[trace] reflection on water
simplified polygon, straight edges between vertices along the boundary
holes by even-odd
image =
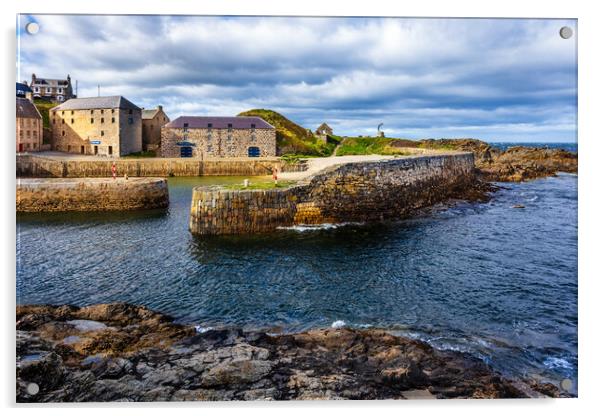
[[[506,185],[489,204],[459,204],[453,208],[408,221],[370,226],[353,225],[307,231],[285,230],[263,235],[195,238],[187,230],[191,188],[198,183],[241,182],[243,178],[170,178],[170,208],[165,211],[135,213],[30,215],[18,217],[17,295],[19,303],[62,303],[85,304],[120,301],[143,304],[175,316],[180,321],[212,326],[235,324],[253,327],[279,327],[289,331],[328,326],[337,319],[352,325],[384,327],[404,335],[426,340],[436,347],[464,351],[477,355],[499,370],[511,375],[539,374],[556,381],[566,377],[577,380],[577,265],[576,176],[563,175],[527,183]],[[512,209],[513,204],[524,204],[526,209]]]

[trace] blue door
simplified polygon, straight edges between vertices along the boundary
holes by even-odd
[[[254,146],[248,148],[248,156],[251,157],[259,157],[260,155],[260,150],[258,147]]]
[[[192,157],[192,147],[188,146],[181,146],[180,149],[180,156],[184,158],[185,157]]]

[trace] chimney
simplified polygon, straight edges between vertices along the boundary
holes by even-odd
[[[163,106],[162,105],[158,105],[157,108],[158,110],[162,111],[163,110]]]

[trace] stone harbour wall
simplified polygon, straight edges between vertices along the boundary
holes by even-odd
[[[240,234],[272,231],[279,227],[308,224],[381,221],[408,217],[419,209],[433,205],[474,184],[474,158],[472,153],[454,153],[428,156],[417,156],[370,162],[351,163],[332,167],[320,172],[304,182],[287,189],[257,190],[230,190],[217,187],[198,187],[194,189],[191,206],[190,231],[199,235]]]
[[[113,161],[116,165],[118,177],[126,174],[131,177],[158,177],[181,176],[220,176],[224,175],[239,176],[258,176],[271,175],[274,166],[281,172],[283,167],[283,162],[279,158],[243,159],[208,159],[204,160],[163,158],[103,160],[81,160],[57,159],[27,155],[18,155],[16,163],[16,177],[52,178],[107,177],[112,177],[111,168]]]
[[[168,189],[166,179],[160,178],[133,178],[127,179],[93,178],[83,179],[21,179],[17,180],[16,199],[16,212],[57,212],[80,211],[118,211],[167,208],[169,201]]]

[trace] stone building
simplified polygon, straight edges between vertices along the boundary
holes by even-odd
[[[120,156],[142,151],[142,130],[141,109],[122,96],[79,98],[69,100],[51,109],[50,113],[52,133],[52,149],[58,151],[91,155]]]
[[[316,130],[316,134],[322,136],[331,135],[333,134],[333,130],[332,129],[328,124],[324,123],[322,123]]]
[[[328,136],[333,134],[333,130],[332,129],[328,124],[324,123],[322,123],[316,130],[316,135],[325,142],[329,141],[328,140]]]
[[[16,97],[16,148],[17,152],[22,152],[39,151],[42,145],[43,125],[42,116],[34,104],[26,98]]]
[[[171,120],[169,118],[163,110],[163,106],[159,105],[154,109],[149,110],[143,109],[142,112],[142,142],[144,151],[155,150],[159,149],[161,144],[161,128]]]
[[[70,76],[68,74],[66,79],[59,79],[39,78],[34,74],[32,74],[32,78],[30,86],[33,92],[33,97],[55,102],[63,102],[76,97],[73,92]]]
[[[276,128],[259,117],[196,117],[184,116],[173,120],[162,128],[161,145],[161,153],[163,157],[183,157],[206,158],[239,157],[267,157],[276,155]]]

